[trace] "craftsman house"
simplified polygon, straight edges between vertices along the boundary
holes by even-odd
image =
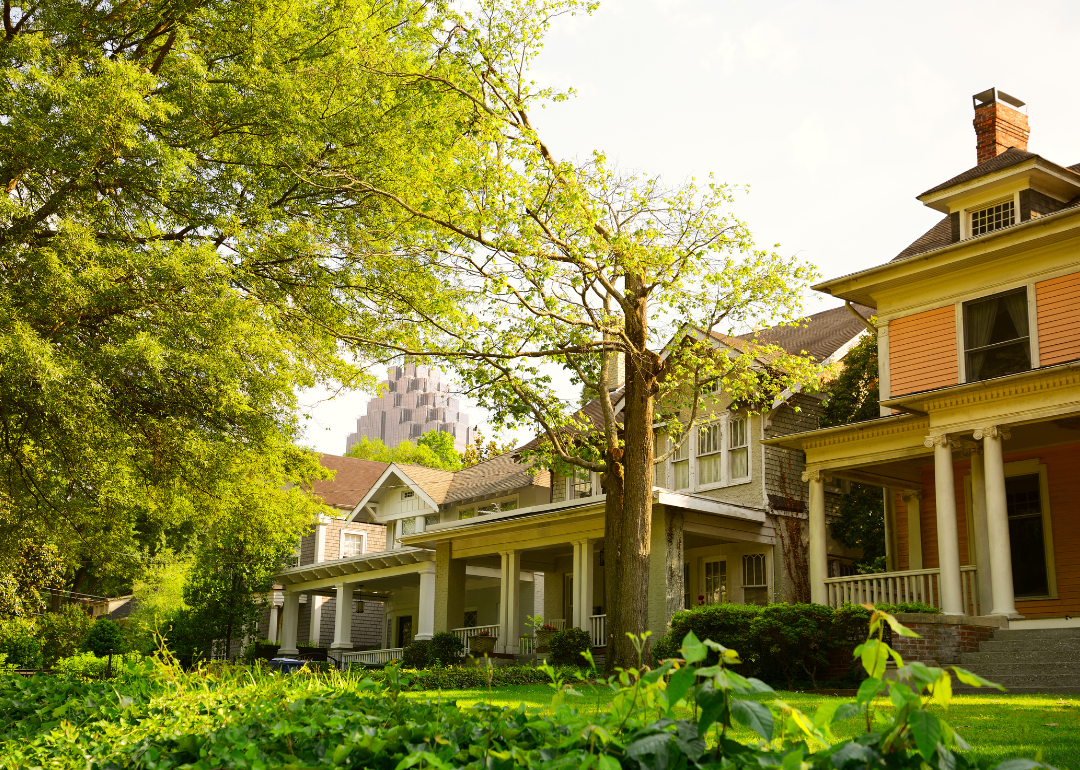
[[[814,602],[923,600],[958,615],[1008,617],[1010,629],[1080,626],[1080,345],[1080,165],[1063,166],[1028,151],[1028,118],[1020,101],[993,88],[974,97],[977,165],[920,194],[917,199],[943,216],[935,226],[889,262],[821,283],[815,289],[872,308],[876,319],[880,367],[881,417],[867,422],[766,439],[765,445],[804,455],[809,491],[811,589]],[[891,571],[877,575],[829,576],[825,491],[838,478],[884,486]]]
[[[604,600],[604,499],[596,474],[582,473],[570,478],[521,464],[512,452],[457,472],[326,456],[322,462],[338,472],[334,480],[317,483],[313,491],[334,509],[301,544],[295,565],[277,576],[281,587],[267,616],[271,639],[280,635],[281,654],[296,654],[298,643],[322,642],[340,662],[380,663],[397,656],[411,640],[428,639],[438,631],[452,631],[465,640],[479,633],[497,637],[495,652],[507,656],[532,652],[533,638],[525,619],[538,615],[555,627],[577,626],[590,632],[596,647],[606,644]],[[700,426],[675,455],[655,468],[649,628],[662,635],[672,612],[696,603],[761,602],[785,596],[796,598],[801,577],[790,552],[805,552],[805,485],[801,454],[763,445],[765,438],[817,427],[821,396],[790,392],[762,414],[733,408],[725,393],[711,393],[719,418]],[[805,325],[764,330],[758,338],[831,364],[839,362],[865,330],[869,309],[840,307],[807,317]],[[828,547],[839,575],[854,555],[835,542]],[[740,347],[740,340],[717,337],[714,344]]]

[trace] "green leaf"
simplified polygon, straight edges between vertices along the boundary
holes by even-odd
[[[611,756],[605,754],[599,755],[598,766],[598,770],[621,770],[621,766],[618,760]]]
[[[685,635],[680,651],[684,659],[688,663],[696,663],[705,659],[707,655],[707,648],[700,642],[692,630]]]
[[[923,710],[918,710],[911,713],[908,718],[908,725],[919,752],[925,760],[929,761],[935,754],[942,735],[939,720],[935,715]]]
[[[868,678],[861,683],[856,698],[857,704],[865,704],[869,702],[881,692],[888,684],[880,679]]]
[[[698,734],[704,736],[709,728],[719,719],[725,715],[726,709],[725,693],[714,689],[709,682],[698,689],[696,698],[697,704],[701,709],[701,714],[698,721]]]
[[[741,724],[752,729],[766,741],[772,741],[774,722],[772,714],[765,705],[757,701],[733,700],[730,705],[732,717]]]
[[[888,613],[884,613],[884,618],[889,625],[893,632],[905,637],[921,638],[921,636],[897,621],[894,616]]]
[[[671,675],[667,688],[667,693],[669,710],[674,709],[678,702],[684,698],[694,684],[696,677],[696,673],[693,667],[688,666],[678,670]]]
[[[992,687],[1004,692],[1006,688],[998,684],[985,679],[974,673],[957,666],[951,667],[956,674],[958,679],[964,684],[976,687]]]
[[[884,672],[889,655],[889,650],[888,646],[876,639],[870,639],[861,646],[860,656],[865,670],[870,677],[879,677]]]

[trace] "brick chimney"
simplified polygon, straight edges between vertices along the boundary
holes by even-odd
[[[1011,147],[1026,151],[1030,132],[1028,124],[1025,103],[995,88],[992,88],[973,96],[975,115],[973,123],[977,136],[977,156],[979,165],[999,155]]]

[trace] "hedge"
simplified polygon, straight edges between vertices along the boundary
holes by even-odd
[[[413,669],[403,669],[406,682],[404,689],[415,691],[455,690],[464,689],[480,689],[489,687],[488,675],[491,675],[491,687],[514,685],[549,684],[551,680],[544,670],[538,667],[517,665],[489,668],[478,666],[435,666],[423,670]],[[384,683],[386,674],[381,670],[365,670],[354,663],[351,669],[376,682]],[[574,678],[577,667],[564,666],[556,668],[557,673],[568,680]]]

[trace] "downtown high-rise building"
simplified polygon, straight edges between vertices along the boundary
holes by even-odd
[[[357,419],[357,431],[349,435],[345,451],[347,452],[364,437],[382,441],[392,449],[405,440],[415,441],[425,433],[435,430],[453,435],[456,450],[463,451],[471,439],[468,413],[460,411],[460,400],[448,394],[448,386],[441,381],[441,372],[429,366],[408,363],[388,368],[388,379],[380,384],[380,395],[368,401],[365,414]]]

